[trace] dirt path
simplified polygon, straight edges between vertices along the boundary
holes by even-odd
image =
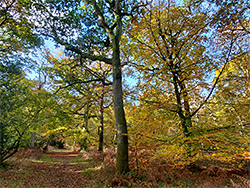
[[[6,169],[0,171],[0,187],[63,187],[89,187],[89,179],[91,178],[86,171],[91,165],[89,161],[86,161],[82,159],[76,154],[68,152],[52,152],[44,154],[40,160],[16,159],[10,162],[10,166]]]
[[[223,188],[240,187],[245,188],[250,187],[250,174],[244,171],[231,170],[213,166],[203,170],[200,172],[197,168],[192,169],[188,168],[171,169],[166,166],[150,166],[140,172],[136,175],[135,171],[125,176],[115,174],[115,151],[100,153],[94,150],[88,153],[82,153],[80,158],[77,153],[65,152],[70,150],[64,150],[64,152],[50,152],[45,154],[33,152],[34,155],[22,155],[22,153],[13,157],[8,161],[9,165],[6,169],[0,169],[0,188],[60,188],[89,188],[87,187],[94,188],[120,186],[137,187],[162,187],[213,188]],[[28,156],[33,158],[28,160]],[[33,159],[37,156],[38,160]]]

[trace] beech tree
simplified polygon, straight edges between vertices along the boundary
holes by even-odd
[[[128,160],[128,142],[127,127],[123,104],[122,77],[122,64],[120,56],[120,43],[123,32],[124,23],[124,19],[132,16],[140,7],[137,1],[124,1],[120,0],[108,1],[95,1],[95,0],[80,2],[82,1],[62,1],[56,0],[54,1],[45,1],[41,3],[38,2],[34,4],[37,9],[34,11],[36,15],[37,31],[47,37],[51,38],[58,44],[64,47],[68,53],[80,57],[80,59],[87,59],[90,61],[101,61],[109,65],[112,65],[113,77],[113,93],[114,107],[117,130],[117,160],[116,167],[118,172],[123,173],[129,171]]]
[[[173,3],[166,3],[159,6],[151,7],[148,13],[143,17],[139,23],[132,27],[131,33],[137,33],[133,36],[137,44],[134,48],[139,48],[136,54],[137,57],[143,60],[138,63],[144,63],[138,65],[139,69],[144,70],[144,79],[152,79],[152,84],[157,78],[164,80],[167,85],[166,89],[170,90],[175,98],[176,102],[172,106],[172,110],[175,110],[180,119],[184,135],[188,136],[190,135],[189,128],[192,127],[192,123],[191,119],[193,115],[191,109],[191,100],[189,94],[191,92],[197,90],[198,86],[206,85],[205,79],[212,67],[213,61],[206,53],[205,41],[207,38],[205,35],[208,25],[207,21],[208,21],[207,15],[202,12],[195,12],[191,13],[183,7],[179,7]],[[142,29],[147,35],[142,35],[137,32]],[[154,75],[151,78],[148,74]],[[144,55],[139,55],[139,53],[143,53]]]
[[[217,85],[224,71],[227,64],[236,56],[241,56],[248,50],[246,40],[249,36],[239,24],[230,22],[226,27],[221,27],[222,19],[208,6],[202,1],[195,2],[191,1],[182,4],[174,1],[160,1],[148,7],[143,16],[133,22],[130,32],[130,36],[132,41],[127,48],[128,53],[133,56],[135,61],[133,64],[140,72],[139,76],[139,86],[142,90],[141,95],[141,100],[146,104],[150,104],[177,114],[179,118],[175,127],[180,127],[183,133],[185,143],[187,143],[187,150],[189,154],[194,142],[189,140],[197,134],[196,126],[199,127],[196,116],[213,96],[214,92],[218,89]],[[216,69],[218,73],[215,77],[212,76]],[[243,12],[246,9],[242,8]]]

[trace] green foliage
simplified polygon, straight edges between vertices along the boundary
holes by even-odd
[[[41,40],[33,31],[34,24],[29,19],[30,14],[30,10],[29,6],[31,1],[22,1],[20,0],[12,2],[1,0],[0,19],[0,27],[1,31],[0,42],[1,40],[0,46],[1,58],[3,54],[10,54],[14,55],[19,52],[27,52],[31,48],[38,46],[42,43]]]
[[[34,84],[25,78],[23,71],[26,67],[31,67],[33,62],[28,55],[29,52],[36,47],[42,44],[42,40],[33,30],[34,25],[30,20],[30,5],[31,1],[27,0],[21,1],[1,1],[0,16],[0,30],[1,34],[0,39],[0,75],[1,79],[0,83],[1,89],[0,93],[1,101],[0,105],[1,111],[1,121],[0,138],[1,142],[0,147],[0,163],[1,163],[17,151],[19,147],[27,144],[27,137],[26,133],[28,133],[32,123],[34,121],[41,110],[39,107],[37,99],[38,95],[34,89],[35,88]]]
[[[72,162],[84,162],[86,161],[82,158],[77,157],[77,158],[72,159]]]
[[[1,79],[0,85],[1,84],[0,96],[1,104],[0,102],[1,114],[1,121],[0,133],[1,143],[0,147],[1,155],[1,163],[17,151],[19,147],[25,144],[25,135],[28,131],[31,125],[36,119],[41,110],[37,102],[37,93],[33,90],[34,86],[32,82],[27,80],[22,76],[15,75],[11,78],[9,74],[5,79]]]

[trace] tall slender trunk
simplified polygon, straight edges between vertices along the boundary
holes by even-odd
[[[113,67],[113,85],[114,107],[115,115],[117,130],[117,147],[116,170],[120,173],[125,173],[129,171],[128,160],[128,136],[126,120],[125,116],[123,100],[122,83],[122,75],[120,57],[120,48],[119,44],[120,40],[120,35],[121,34],[117,35],[112,39],[113,51],[112,65]],[[121,27],[121,21],[117,21],[120,22],[117,27]],[[119,30],[119,28],[116,29]]]
[[[88,132],[88,126],[89,112],[89,97],[87,100],[85,113],[83,114],[85,114],[84,121],[84,127],[87,132]],[[89,96],[89,93],[88,94]]]
[[[128,136],[126,120],[125,115],[123,102],[122,81],[122,74],[120,56],[120,42],[122,34],[122,25],[123,27],[122,21],[123,15],[121,3],[125,1],[118,0],[114,0],[110,5],[111,6],[110,10],[115,18],[115,25],[110,27],[105,21],[105,17],[102,12],[98,6],[98,1],[92,0],[91,2],[99,18],[98,25],[104,28],[109,37],[112,42],[112,48],[113,52],[112,57],[113,82],[113,92],[114,108],[115,116],[117,131],[117,152],[116,165],[116,169],[118,173],[125,173],[129,171],[128,158]]]
[[[103,137],[104,126],[103,124],[104,119],[103,115],[104,111],[103,105],[104,101],[104,82],[103,80],[102,85],[100,100],[99,115],[99,125],[98,130],[99,140],[99,144],[98,151],[104,152],[103,151],[103,144],[104,146]]]
[[[30,147],[33,148],[35,147],[36,135],[36,131],[35,130],[37,129],[34,129],[34,132],[31,132],[31,138]],[[42,79],[41,76],[41,69],[39,69],[38,76],[39,76],[38,81],[39,82],[38,91],[42,91],[41,90],[43,86],[43,84],[41,80]]]
[[[4,135],[4,129],[3,124],[0,119],[0,168],[2,166],[3,158],[2,153],[3,155],[3,143],[4,139],[3,141]]]
[[[88,134],[89,132],[88,128],[89,112],[89,105],[90,101],[89,96],[90,93],[88,92],[86,107],[85,114],[84,122],[84,126],[82,130],[82,133],[86,131]],[[87,137],[84,137],[81,141],[80,146],[80,150],[84,149],[86,151],[88,150],[87,141]]]

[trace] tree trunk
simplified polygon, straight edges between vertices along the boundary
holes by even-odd
[[[3,158],[2,154],[3,152],[3,142],[4,138],[3,140],[4,136],[4,129],[3,124],[4,123],[0,122],[0,168],[2,166]]]
[[[88,135],[89,132],[88,127],[89,113],[90,97],[89,99],[90,92],[88,91],[87,101],[86,106],[86,110],[84,114],[85,114],[84,122],[84,126],[82,130],[82,134],[83,133],[86,131]],[[84,137],[80,142],[80,152],[83,148],[86,152],[88,149],[87,143],[88,141],[87,137]]]
[[[125,115],[123,102],[122,81],[121,63],[120,60],[120,48],[119,44],[120,40],[119,35],[117,35],[112,39],[113,51],[112,65],[113,67],[113,85],[114,107],[115,115],[117,130],[117,147],[116,170],[120,173],[125,173],[129,171],[128,160],[128,136],[126,120]],[[120,26],[122,25],[119,26],[119,22],[117,27],[122,27]],[[119,28],[116,29],[119,30]]]
[[[191,121],[191,117],[187,117],[183,116],[181,119],[180,117],[181,121],[181,126],[183,129],[183,133],[185,137],[189,137],[190,135],[190,133],[188,127],[190,127]]]
[[[98,151],[104,152],[103,151],[103,144],[104,146],[103,137],[103,132],[104,128],[103,121],[104,120],[103,117],[104,110],[103,106],[104,100],[104,80],[102,83],[101,95],[100,98],[100,102],[99,117],[99,125],[98,130],[99,140],[99,144]]]
[[[191,116],[189,103],[188,98],[188,96],[184,83],[179,80],[177,72],[173,71],[172,70],[173,78],[173,82],[175,93],[177,104],[177,113],[180,119],[181,123],[181,128],[182,126],[184,136],[189,137],[190,133],[188,129],[188,128],[192,126]],[[184,109],[183,111],[182,104],[182,96],[183,94],[184,104]]]
[[[73,152],[77,151],[76,150],[76,140],[74,140],[73,143]]]
[[[35,142],[36,132],[32,132],[31,134],[31,138],[30,147],[33,148],[35,147]]]
[[[186,131],[184,133],[186,137],[190,136],[190,131],[188,131],[188,128],[192,127],[192,117],[191,115],[189,101],[188,94],[185,83],[183,82],[185,81],[180,81],[180,87],[182,91],[183,97],[184,113],[185,119],[185,123]]]

